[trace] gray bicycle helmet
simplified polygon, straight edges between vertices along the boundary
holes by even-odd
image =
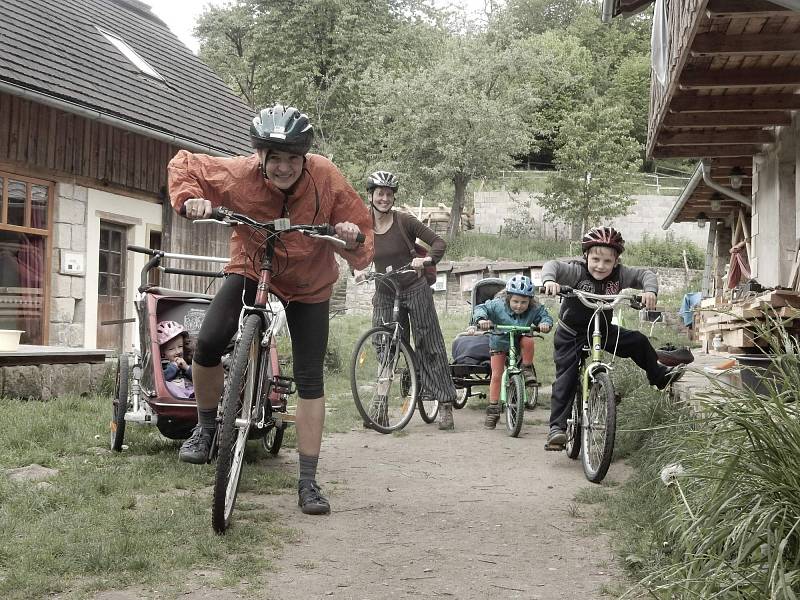
[[[367,177],[367,192],[370,193],[377,187],[385,187],[391,189],[395,192],[399,189],[399,180],[395,175],[387,171],[376,171]]]
[[[285,107],[279,103],[274,106],[262,109],[259,114],[254,117],[250,129],[250,135],[253,148],[258,149],[262,148],[287,152],[292,154],[305,155],[310,149],[314,137],[313,128],[307,115],[292,107]]]
[[[516,275],[507,281],[505,288],[506,292],[510,294],[530,297],[534,297],[534,285],[529,277],[522,275]]]

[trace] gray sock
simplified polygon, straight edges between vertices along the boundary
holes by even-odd
[[[198,409],[198,421],[203,429],[209,429],[214,430],[216,427],[217,408],[209,409]]]
[[[299,481],[308,480],[315,480],[318,461],[320,457],[316,456],[310,456],[299,454]]]

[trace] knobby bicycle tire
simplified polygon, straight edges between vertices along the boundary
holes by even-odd
[[[512,437],[516,437],[520,434],[523,422],[525,407],[525,385],[523,376],[518,373],[509,376],[506,389],[506,423],[508,434]]]
[[[246,318],[242,331],[241,337],[236,344],[233,355],[233,365],[224,394],[222,416],[221,430],[218,434],[219,440],[214,485],[212,512],[212,525],[215,532],[224,533],[229,526],[238,491],[244,457],[245,447],[249,433],[252,409],[257,400],[259,371],[263,354],[261,345],[262,323],[260,316],[253,314]],[[237,427],[235,422],[240,416],[245,422],[241,428]]]
[[[356,407],[366,426],[385,434],[400,430],[410,421],[416,408],[419,388],[413,354],[402,339],[394,337],[393,331],[383,327],[374,327],[363,334],[357,342],[351,359],[350,370],[351,390]]]
[[[587,410],[582,419],[582,451],[581,455],[585,476],[590,482],[599,483],[604,479],[612,460],[615,439],[616,421],[616,404],[613,384],[607,372],[596,373],[590,389]]]
[[[110,435],[111,449],[118,452],[122,451],[126,423],[124,417],[127,411],[129,386],[130,362],[129,355],[122,353],[119,357],[118,362],[117,377],[115,389],[115,397],[112,404],[112,420],[110,426]]]
[[[468,388],[461,388],[456,390],[457,393],[455,401],[453,403],[453,408],[458,409],[462,409],[467,404],[468,394]]]
[[[580,456],[581,442],[581,426],[582,400],[582,393],[580,384],[579,383],[572,404],[570,416],[568,420],[566,433],[567,439],[565,446],[566,453],[569,458],[575,460]]]

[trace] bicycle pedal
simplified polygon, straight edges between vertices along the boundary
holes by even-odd
[[[273,376],[271,384],[274,392],[284,395],[290,395],[296,392],[296,386],[293,378],[277,375]]]

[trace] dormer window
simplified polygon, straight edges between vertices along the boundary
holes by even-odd
[[[96,26],[96,29],[111,43],[134,65],[143,73],[146,75],[165,82],[163,77],[143,58],[121,38],[101,28]]]

